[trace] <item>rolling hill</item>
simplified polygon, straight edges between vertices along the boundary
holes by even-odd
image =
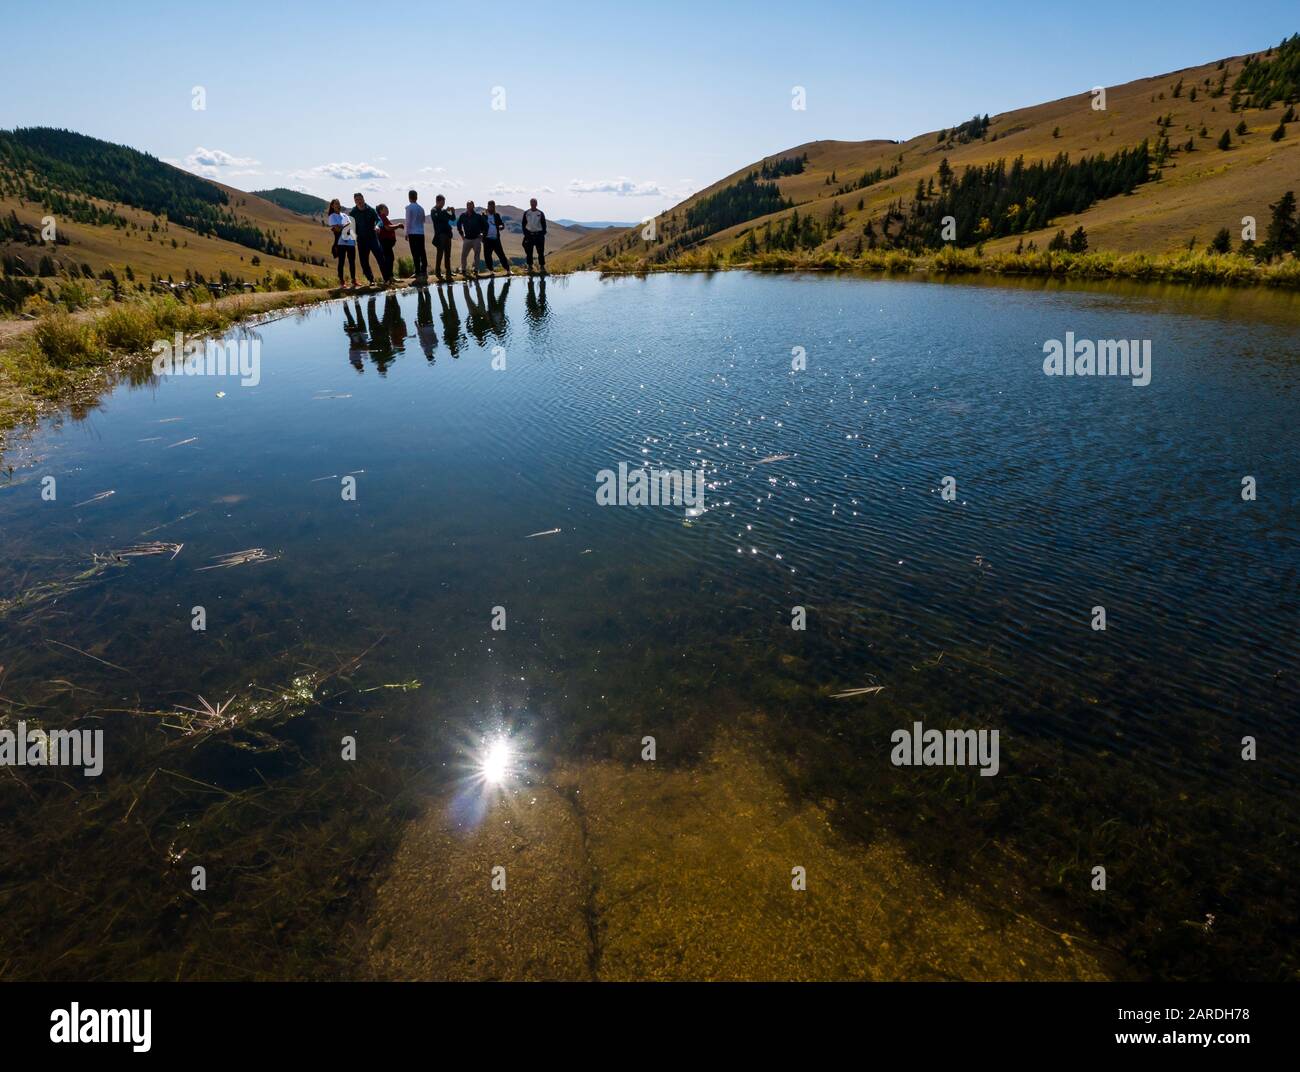
[[[653,241],[642,238],[643,226],[585,236],[565,247],[554,259],[560,268],[589,268],[617,258],[662,264],[687,251],[711,250],[740,259],[749,251],[859,252],[865,248],[935,248],[941,243],[940,220],[952,210],[958,246],[981,245],[990,252],[1047,246],[1058,230],[1084,229],[1090,249],[1160,253],[1205,246],[1225,227],[1237,249],[1244,216],[1254,216],[1262,241],[1271,203],[1300,184],[1300,39],[1299,35],[1261,53],[1231,57],[1105,89],[1104,100],[1090,92],[991,116],[983,115],[903,142],[813,140],[738,169],[657,217]],[[1138,156],[1145,141],[1148,160],[1145,177]],[[1219,147],[1225,131],[1231,144]]]

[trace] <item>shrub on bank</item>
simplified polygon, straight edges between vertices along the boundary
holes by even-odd
[[[76,319],[67,313],[59,312],[41,319],[34,327],[31,337],[32,343],[43,357],[51,364],[62,369],[81,367],[92,363],[101,346],[97,334],[90,324]]]
[[[150,306],[134,304],[113,306],[97,321],[96,325],[104,344],[114,350],[131,351],[148,349],[156,337],[158,324],[156,314]]]

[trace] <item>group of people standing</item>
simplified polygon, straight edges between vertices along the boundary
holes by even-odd
[[[419,204],[417,191],[411,189],[403,223],[390,221],[388,205],[369,206],[361,193],[354,194],[355,207],[344,213],[337,198],[330,202],[327,221],[333,236],[332,254],[336,261],[340,288],[345,287],[345,264],[350,271],[352,288],[357,286],[357,257],[368,285],[376,283],[370,260],[374,257],[384,284],[394,283],[395,249],[399,230],[404,230],[417,280],[427,280],[429,274],[426,246],[426,224],[431,225],[435,262],[434,271],[436,282],[453,282],[451,248],[454,233],[462,238],[460,272],[463,278],[478,278],[480,254],[491,274],[495,256],[507,275],[513,274],[502,244],[505,224],[493,200],[488,200],[486,212],[477,210],[472,200],[458,216],[440,193],[430,213]],[[546,219],[535,198],[522,217],[523,245],[530,277],[532,273],[535,253],[541,275],[546,276],[545,253]],[[473,256],[473,271],[467,270],[467,260]]]

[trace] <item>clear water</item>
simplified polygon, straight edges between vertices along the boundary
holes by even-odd
[[[836,802],[846,834],[864,839],[887,826],[959,881],[984,840],[1015,846],[1020,865],[999,868],[1116,948],[1136,975],[1279,977],[1296,971],[1294,916],[1284,877],[1298,855],[1293,808],[1300,752],[1297,662],[1299,311],[1287,296],[1131,288],[1059,289],[730,273],[605,281],[588,276],[343,300],[259,327],[262,382],[135,375],[77,418],[47,422],[6,460],[15,467],[0,496],[0,598],[84,571],[94,554],[159,539],[185,543],[180,555],[137,558],[58,598],[30,603],[0,619],[3,716],[106,728],[106,785],[26,792],[7,777],[0,805],[31,849],[26,864],[8,859],[4,899],[60,898],[54,880],[77,839],[37,846],[43,808],[69,808],[73,796],[139,780],[175,748],[176,733],[138,715],[282,688],[298,675],[332,673],[349,685],[273,730],[293,753],[188,745],[172,766],[229,792],[314,770],[344,729],[381,725],[386,747],[370,753],[378,781],[436,787],[465,741],[505,723],[528,735],[539,765],[586,756],[634,759],[643,733],[655,733],[666,763],[690,763],[714,731],[762,713],[752,739],[794,792]],[[159,907],[174,901],[143,860],[128,898],[106,872],[62,906],[102,920],[79,931],[55,911],[40,927],[55,953],[23,960],[17,974],[58,974],[57,954],[113,918],[123,948],[67,961],[85,974],[139,973],[139,942],[158,955],[195,940],[188,920],[158,931]],[[1001,774],[893,768],[888,735],[914,722],[1001,730]],[[1043,342],[1074,336],[1153,340],[1152,383],[1044,376]],[[707,472],[706,511],[598,506],[597,473],[622,463]],[[159,851],[213,802],[178,798],[143,811],[146,842]],[[1084,894],[1093,862],[1109,863],[1116,892],[1101,908]],[[263,547],[275,560],[201,571],[222,554]],[[834,691],[883,684],[869,699],[833,700]],[[1258,760],[1239,758],[1244,735],[1258,738]],[[57,500],[41,501],[44,475],[58,478]],[[1258,481],[1257,501],[1241,500],[1244,475]],[[790,629],[794,606],[807,608],[807,630]],[[1106,606],[1108,630],[1090,628],[1096,605]],[[193,607],[206,608],[207,631],[191,629]],[[956,478],[956,501],[941,498],[943,477]],[[491,629],[494,607],[505,607],[508,628]],[[418,691],[379,688],[418,679]]]

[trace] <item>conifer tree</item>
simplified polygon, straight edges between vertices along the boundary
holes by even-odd
[[[1296,209],[1296,198],[1293,191],[1287,191],[1277,202],[1269,206],[1271,215],[1265,238],[1264,249],[1267,256],[1279,256],[1288,252],[1296,252],[1300,246],[1300,228],[1297,224]]]

